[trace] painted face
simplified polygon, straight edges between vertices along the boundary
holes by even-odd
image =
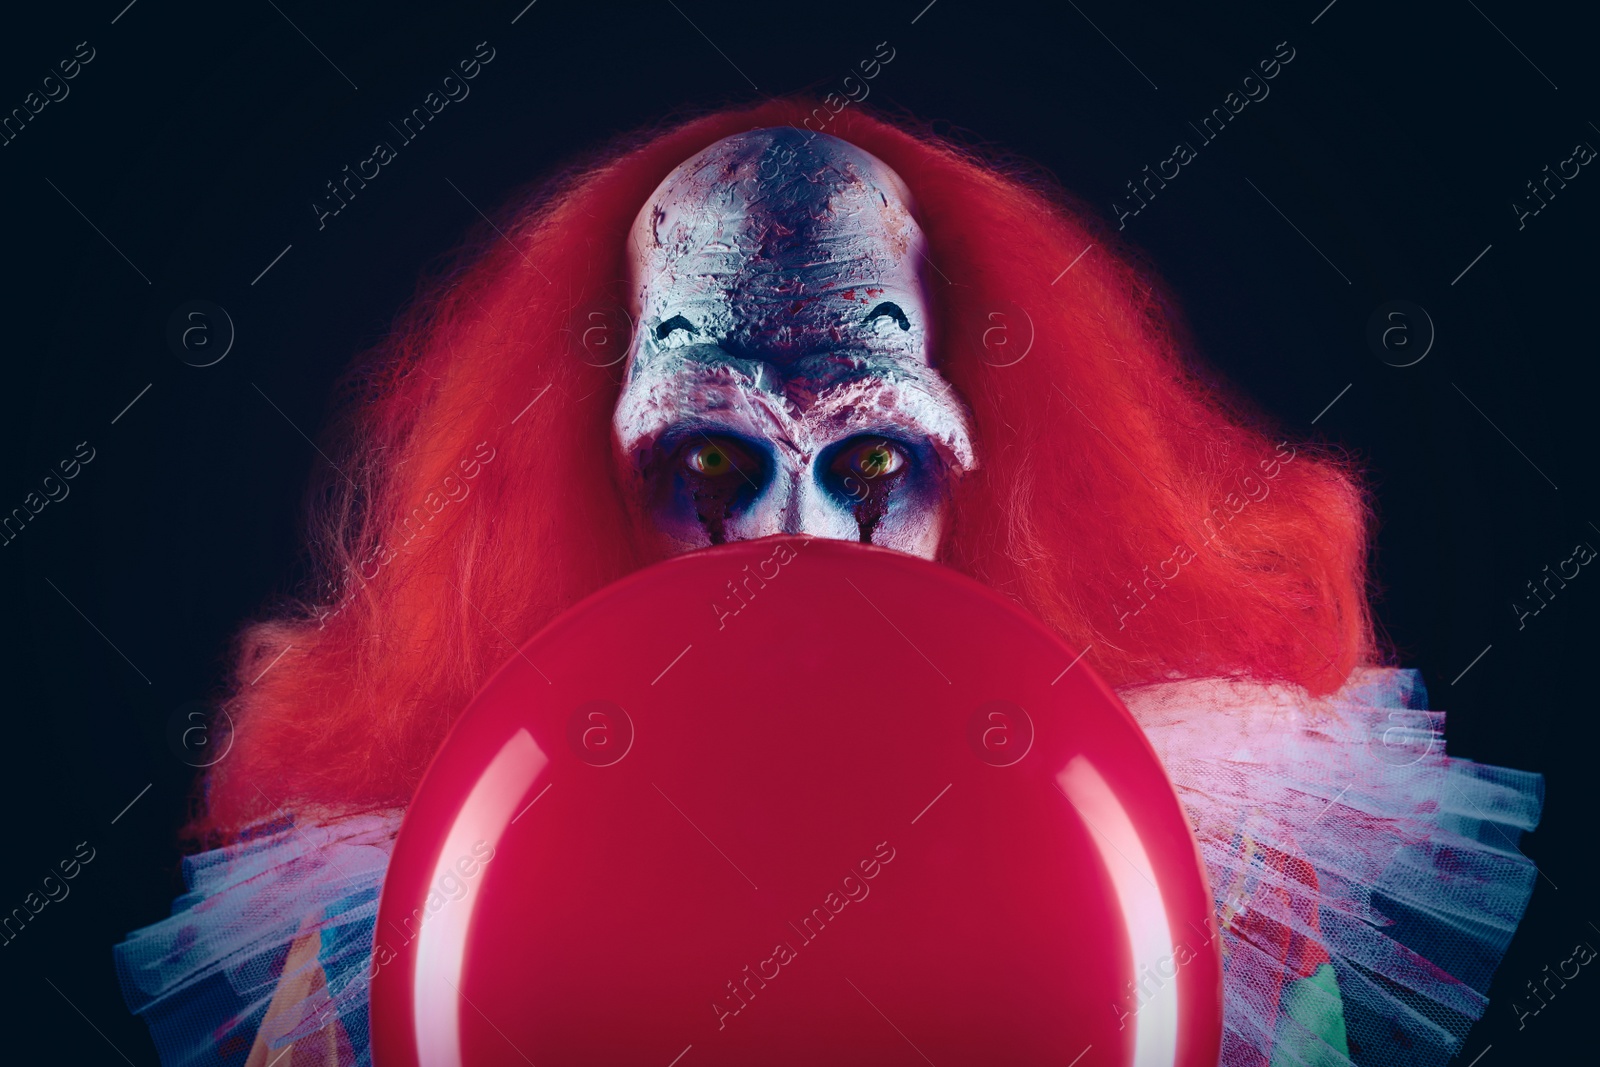
[[[631,234],[636,327],[612,430],[635,511],[666,553],[785,532],[869,542],[932,559],[938,548],[954,480],[974,465],[967,409],[930,363],[929,322],[920,270],[924,240],[901,179],[877,158],[837,138],[777,127],[735,135],[713,145],[678,167],[657,189],[638,216]]]

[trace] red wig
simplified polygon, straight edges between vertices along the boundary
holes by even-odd
[[[594,332],[627,304],[626,237],[638,209],[672,168],[718,139],[756,127],[804,124],[813,102],[779,100],[715,113],[648,134],[542,187],[423,299],[351,381],[340,470],[316,494],[310,539],[322,594],[242,631],[230,705],[236,748],[210,772],[197,833],[230,835],[279,809],[335,811],[404,804],[457,713],[496,666],[561,610],[649,560],[635,543],[611,461],[610,422],[623,367],[595,357],[602,340],[619,356],[627,338]],[[1368,513],[1354,474],[1333,459],[1282,446],[1191,372],[1154,285],[1100,221],[1037,178],[1021,175],[938,138],[847,107],[824,127],[887,162],[907,183],[928,242],[936,361],[974,413],[979,468],[960,482],[940,560],[1011,596],[1059,632],[1113,687],[1180,675],[1247,674],[1329,691],[1374,655],[1364,576]]]

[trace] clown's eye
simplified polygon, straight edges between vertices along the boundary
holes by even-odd
[[[862,478],[871,479],[898,473],[906,464],[906,455],[898,446],[886,440],[876,440],[846,448],[835,458],[834,467],[841,474],[853,474]]]
[[[677,315],[660,323],[656,329],[656,336],[658,341],[667,339],[674,331],[682,330],[692,335],[696,332],[694,327],[683,315]]]
[[[747,450],[728,438],[707,438],[688,448],[684,455],[684,467],[691,473],[707,480],[746,479],[759,470],[759,463]]]
[[[724,435],[711,436],[697,431],[675,451],[678,474],[670,479],[669,492],[680,505],[690,508],[704,528],[711,544],[723,544],[727,537],[729,523],[745,512],[770,479],[771,469],[758,446]]]
[[[908,318],[904,312],[897,304],[890,302],[882,302],[869,311],[864,320],[864,324],[870,325],[880,317],[887,317],[892,319],[904,330],[908,331],[910,327]]]
[[[822,481],[840,500],[853,510],[863,543],[871,543],[874,532],[889,510],[891,502],[913,474],[913,453],[907,446],[884,437],[862,436],[842,442],[827,459],[827,472]]]

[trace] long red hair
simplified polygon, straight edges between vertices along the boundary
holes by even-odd
[[[675,165],[733,132],[827,117],[812,101],[789,99],[715,113],[633,138],[598,162],[573,169],[522,201],[431,290],[348,380],[337,463],[314,494],[309,541],[319,580],[301,602],[242,630],[230,703],[235,749],[209,773],[196,833],[227,836],[280,809],[337,811],[405,803],[452,721],[487,675],[533,632],[580,598],[650,561],[634,543],[611,463],[610,422],[622,370],[598,354],[624,344],[615,310],[626,306],[625,235],[642,203]],[[1334,458],[1283,445],[1190,369],[1159,289],[1101,221],[1035,176],[850,106],[822,127],[880,157],[907,182],[928,241],[937,362],[974,413],[979,469],[961,482],[940,560],[1012,596],[1056,630],[1113,686],[1180,675],[1249,674],[1331,691],[1374,652],[1365,585],[1368,510],[1354,474]]]

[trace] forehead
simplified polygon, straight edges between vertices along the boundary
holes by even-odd
[[[632,234],[635,298],[646,337],[660,323],[682,315],[705,341],[721,343],[728,352],[781,363],[860,342],[858,327],[867,312],[882,302],[893,303],[914,320],[915,336],[887,337],[890,347],[923,354],[922,234],[912,214],[909,193],[900,178],[881,160],[838,138],[786,128],[754,130],[719,141],[676,168],[656,190],[637,217]]]

